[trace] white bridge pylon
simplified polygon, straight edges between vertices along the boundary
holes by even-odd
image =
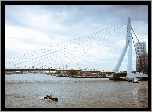
[[[118,72],[124,57],[128,47],[129,47],[128,53],[128,57],[127,72],[127,77],[131,77],[132,72],[131,74],[132,66],[132,40],[131,25],[131,20],[129,16],[127,26],[126,42],[126,43],[123,49],[119,59],[115,67],[114,72]]]

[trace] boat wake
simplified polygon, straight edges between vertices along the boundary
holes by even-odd
[[[42,96],[33,96],[33,99],[41,99],[41,100],[45,98]]]

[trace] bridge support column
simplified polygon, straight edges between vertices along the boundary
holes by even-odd
[[[129,16],[128,20],[127,29],[127,38],[126,36],[127,40],[127,41],[129,45],[128,55],[128,59],[127,72],[127,77],[131,77],[132,72],[131,74],[132,68],[132,40],[131,27],[131,20]]]

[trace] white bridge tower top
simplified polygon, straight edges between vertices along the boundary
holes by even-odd
[[[131,73],[132,67],[132,41],[131,26],[131,21],[130,17],[128,18],[127,29],[126,40],[126,44],[125,44],[119,59],[115,67],[114,72],[118,72],[124,57],[128,47],[129,45],[128,55],[128,59],[127,72],[127,76]]]

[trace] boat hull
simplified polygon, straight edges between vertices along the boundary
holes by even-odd
[[[58,98],[52,98],[44,97],[44,99],[49,100],[58,101]]]

